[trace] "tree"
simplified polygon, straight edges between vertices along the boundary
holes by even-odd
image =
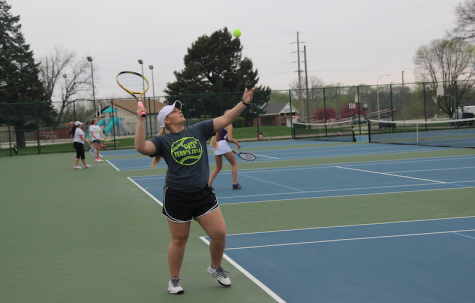
[[[318,92],[318,88],[322,88],[326,85],[321,79],[315,76],[311,76],[307,79],[309,80],[308,90],[306,89],[306,85],[305,77],[302,75],[300,80],[302,85],[300,86],[302,87],[299,91],[299,80],[297,79],[293,80],[289,85],[292,91],[292,100],[296,101],[294,106],[299,109],[300,115],[302,118],[307,117],[311,114],[311,110],[307,112],[307,92],[308,94],[308,99],[309,103],[312,103],[312,100],[315,100]],[[299,95],[300,95],[302,103],[297,105],[299,99]]]
[[[320,108],[314,113],[313,118],[316,121],[321,121],[325,122],[325,115],[327,120],[326,122],[331,119],[335,119],[336,117],[336,113],[333,107],[327,107],[326,110],[324,108]]]
[[[64,116],[65,112],[70,106],[68,107],[70,99],[74,96],[81,98],[86,98],[79,93],[84,92],[90,92],[92,87],[92,77],[91,68],[89,63],[84,55],[80,60],[75,52],[65,49],[61,46],[57,46],[49,54],[40,58],[40,78],[43,84],[46,94],[46,100],[52,100],[56,94],[62,99],[57,118],[57,123],[65,121]],[[60,90],[59,94],[57,93],[58,85]]]
[[[452,118],[455,111],[454,101],[452,97],[458,101],[457,107],[462,106],[465,99],[470,99],[473,95],[473,89],[474,85],[472,81],[463,81],[457,80],[463,75],[465,75],[463,80],[469,80],[475,75],[475,71],[472,67],[472,63],[475,59],[475,47],[464,40],[456,39],[435,39],[430,44],[419,47],[414,57],[416,79],[422,82],[432,81],[428,84],[428,88],[433,91],[434,97],[437,85],[443,85],[447,96],[439,98],[438,106]]]
[[[289,102],[289,95],[288,91],[277,91],[273,90],[274,91],[271,91],[269,103],[278,103]]]
[[[180,71],[175,71],[176,82],[168,83],[164,92],[169,95],[166,102],[170,103],[175,100],[176,96],[181,95],[187,105],[188,113],[194,113],[195,117],[206,116],[221,116],[221,111],[232,107],[241,99],[244,89],[256,86],[259,80],[257,68],[254,72],[252,61],[246,57],[242,60],[242,46],[238,38],[233,39],[231,34],[225,26],[224,30],[215,31],[211,36],[203,35],[194,42],[184,57],[184,69]],[[244,114],[251,118],[261,111],[259,105],[269,101],[270,88],[259,86],[254,96],[252,110],[246,110]]]
[[[456,26],[453,31],[448,35],[454,35],[457,39],[468,40],[473,40],[475,37],[475,0],[467,0],[463,3],[458,4],[455,8],[456,22],[455,20]]]
[[[25,147],[25,130],[37,129],[39,123],[46,125],[53,126],[56,112],[50,101],[46,102],[45,97],[45,92],[39,77],[39,64],[35,63],[33,53],[25,42],[24,38],[20,30],[19,16],[12,16],[10,12],[11,6],[8,5],[5,0],[0,0],[0,86],[0,103],[2,103],[0,117],[0,123],[8,123],[15,127],[17,147]],[[24,104],[36,102],[33,104]]]

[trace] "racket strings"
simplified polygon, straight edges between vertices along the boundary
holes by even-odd
[[[135,74],[127,73],[123,73],[119,75],[118,74],[117,80],[122,86],[131,92],[135,94],[140,94],[148,89],[148,83],[140,76]]]
[[[249,153],[240,153],[239,155],[242,159],[250,161],[252,161],[256,159],[256,156],[253,155]]]

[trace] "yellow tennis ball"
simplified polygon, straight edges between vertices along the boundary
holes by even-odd
[[[241,30],[237,29],[235,29],[233,33],[233,35],[237,38],[241,36]]]

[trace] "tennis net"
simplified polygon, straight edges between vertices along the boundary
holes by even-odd
[[[412,121],[408,122],[402,121],[370,120],[368,122],[369,143],[381,143],[398,144],[431,146],[452,147],[475,148],[475,118],[467,119],[433,121]]]
[[[341,122],[323,123],[293,123],[293,130],[294,138],[297,139],[331,141],[355,142],[354,132],[354,128],[351,121],[339,121]]]

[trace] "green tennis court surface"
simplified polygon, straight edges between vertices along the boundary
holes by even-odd
[[[276,302],[273,298],[251,279],[226,260],[223,265],[230,273],[233,285],[229,288],[222,288],[206,271],[209,261],[208,247],[200,238],[206,235],[197,223],[193,223],[181,275],[185,295],[177,296],[169,295],[166,288],[169,277],[167,259],[167,250],[170,238],[166,219],[162,217],[160,205],[127,178],[163,175],[166,169],[118,171],[107,163],[93,163],[90,169],[73,170],[74,153],[0,158],[1,175],[0,212],[0,294],[3,302],[208,302],[218,300],[228,302]],[[239,234],[298,229],[327,227],[475,216],[473,201],[475,188],[459,188],[333,197],[275,200],[263,203],[239,203],[223,204],[222,208],[229,234]],[[239,164],[240,171],[278,167],[298,167],[411,159],[445,159],[431,165],[432,169],[445,169],[452,159],[471,158],[475,153],[474,149],[443,149],[439,149],[399,153],[333,156],[329,153],[323,158],[312,158]],[[362,171],[360,176],[353,171],[350,178],[345,177],[345,187],[351,186],[351,182],[366,177]],[[332,279],[332,288],[351,287],[348,282]],[[463,175],[467,180],[475,176],[472,169],[466,168]],[[229,165],[225,164],[223,173],[218,179],[229,178]],[[315,282],[325,277],[324,271],[314,271]],[[239,179],[244,185],[238,195],[246,195],[245,176]],[[457,170],[447,169],[445,177],[457,176]],[[333,298],[328,287],[325,291],[326,298]],[[333,176],[332,186],[338,183],[338,176]],[[265,154],[266,148],[259,145],[260,153]],[[467,167],[472,166],[473,160],[467,160]],[[385,276],[388,283],[395,280]],[[302,140],[295,148],[302,148]],[[464,161],[457,161],[458,168]],[[239,264],[239,257],[232,260]],[[272,145],[267,150],[276,150]]]

